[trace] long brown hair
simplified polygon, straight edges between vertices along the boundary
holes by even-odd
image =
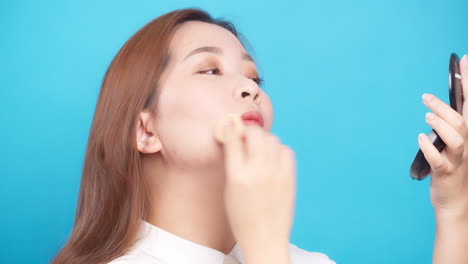
[[[142,157],[136,146],[136,122],[139,114],[143,109],[156,110],[158,95],[158,81],[170,59],[168,45],[179,24],[189,21],[200,21],[215,24],[230,31],[244,44],[245,39],[230,22],[220,19],[214,19],[206,12],[200,9],[188,8],[169,12],[149,22],[139,30],[126,42],[113,59],[104,77],[97,103],[88,139],[74,223],[70,237],[52,261],[53,264],[83,263],[91,264],[106,263],[124,254],[136,241],[141,219],[146,219],[149,211],[149,191],[142,172]]]

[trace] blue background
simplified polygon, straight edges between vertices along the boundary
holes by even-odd
[[[164,13],[183,7],[202,7],[214,16],[230,19],[252,44],[260,71],[265,79],[265,88],[274,105],[275,119],[272,131],[296,151],[298,176],[297,203],[291,242],[306,250],[323,252],[339,263],[431,263],[435,226],[433,209],[429,199],[429,178],[421,182],[410,180],[409,168],[418,148],[417,133],[431,131],[423,116],[430,110],[422,104],[422,93],[431,93],[448,103],[447,77],[450,52],[468,53],[468,1],[375,1],[371,0],[337,1],[134,1],[2,1],[0,5],[1,40],[0,45],[0,114],[2,127],[0,134],[1,183],[0,188],[0,263],[47,263],[67,238],[72,226],[87,139],[101,82],[110,61],[127,39],[147,22]]]

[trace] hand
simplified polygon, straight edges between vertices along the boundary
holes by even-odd
[[[288,147],[280,143],[278,138],[258,126],[246,126],[241,129],[237,129],[233,126],[226,128],[224,136],[224,156],[226,176],[225,193],[225,206],[232,230],[242,249],[248,257],[252,252],[262,250],[258,247],[268,247],[267,256],[276,251],[283,256],[288,255],[289,239],[293,216],[295,196],[295,160],[293,151]],[[235,124],[242,124],[240,117],[236,117]]]
[[[426,93],[423,97],[424,104],[435,113],[426,114],[426,120],[430,126],[434,129],[446,144],[445,149],[440,153],[424,134],[420,134],[418,143],[424,155],[431,167],[430,197],[437,216],[449,215],[458,217],[461,216],[467,217],[468,213],[468,129],[467,125],[468,117],[468,106],[463,106],[463,114],[461,115],[442,101],[434,96]],[[468,57],[465,55],[460,62],[460,66],[462,77],[463,94],[468,98]]]

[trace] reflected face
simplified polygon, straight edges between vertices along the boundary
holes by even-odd
[[[191,21],[182,24],[175,33],[169,45],[170,60],[159,82],[160,93],[158,98],[156,124],[157,134],[162,144],[161,153],[170,164],[182,168],[188,168],[212,166],[222,161],[222,149],[213,136],[213,131],[218,121],[227,114],[232,113],[242,114],[248,111],[258,111],[262,114],[264,121],[264,129],[270,131],[273,119],[273,112],[270,98],[257,84],[258,75],[255,64],[250,58],[240,41],[229,31],[219,26],[199,21]]]

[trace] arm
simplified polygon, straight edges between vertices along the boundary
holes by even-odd
[[[468,264],[468,258],[468,107],[466,98],[463,104],[463,111],[462,115],[433,95],[425,94],[423,98],[424,104],[434,112],[426,114],[426,121],[439,135],[446,144],[446,148],[439,152],[425,134],[420,135],[418,143],[431,167],[430,198],[434,209],[436,220],[436,235],[433,256],[433,264]],[[462,77],[463,94],[468,95],[468,56],[466,55],[460,60],[460,70]]]
[[[468,263],[468,214],[455,216],[445,216],[436,214],[436,233],[433,256],[433,264],[443,264],[447,263],[456,264],[464,264]]]

